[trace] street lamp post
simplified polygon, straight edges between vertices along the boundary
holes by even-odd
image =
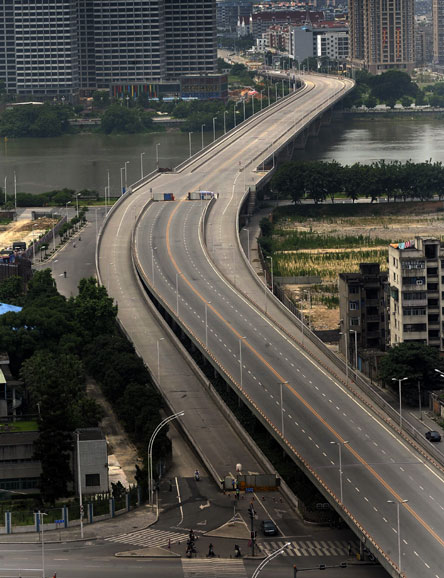
[[[205,148],[204,147],[204,127],[207,125],[203,124],[201,126],[201,149]]]
[[[255,111],[255,97],[253,93],[252,98],[252,114],[254,117]]]
[[[339,467],[340,489],[340,500],[342,505],[343,503],[343,482],[342,478],[343,474],[342,467],[342,446],[344,446],[350,442],[346,441],[340,442],[334,441],[332,441],[329,443],[337,445],[339,449]]]
[[[166,339],[162,337],[162,338],[157,339],[157,377],[159,385],[161,384],[161,380],[160,363],[160,342]]]
[[[189,157],[193,156],[192,155],[192,144],[191,135],[194,133],[190,132],[188,133],[189,139]]]
[[[278,99],[278,83],[276,83],[275,86],[275,101],[279,100]]]
[[[140,153],[140,157],[141,175],[141,179],[145,178],[144,177],[143,159],[143,157],[145,154],[145,152],[141,152],[143,153]]]
[[[268,107],[270,104],[270,85],[268,84],[267,88],[268,102]]]
[[[80,194],[80,192],[78,193],[76,193],[76,214],[77,220],[79,217],[79,203],[78,198]]]
[[[154,264],[154,250],[158,249],[156,248],[158,247],[152,247],[151,252],[151,262],[152,268],[151,266],[152,272],[152,282],[153,288],[155,287]]]
[[[283,546],[276,550],[272,552],[263,559],[252,574],[252,578],[257,578],[264,567],[271,561],[279,555],[288,547],[291,545],[291,542],[286,542]]]
[[[42,549],[41,547],[42,567],[42,578],[45,578],[45,564],[44,543],[44,520],[43,516],[47,515],[48,514],[39,510],[37,513],[40,529],[41,527],[41,543]]]
[[[350,330],[350,333],[354,333],[354,347],[355,369],[357,372],[358,368],[358,356],[357,341],[357,337],[358,333],[357,330]]]
[[[72,204],[71,203],[71,201],[68,201],[65,206],[66,210],[66,218],[68,221],[68,205]]]
[[[124,165],[125,173],[125,194],[127,191],[127,187],[128,189],[127,183],[128,181],[127,166],[130,162],[131,161],[125,161],[125,167]]]
[[[395,504],[396,505],[397,513],[397,529],[398,551],[398,570],[400,575],[402,574],[401,569],[401,546],[400,523],[400,504],[404,504],[408,502],[408,500],[395,501],[393,500],[387,500],[387,503]]]
[[[260,107],[260,111],[262,111],[263,107],[263,94],[264,90],[261,90],[260,92],[261,98]]]
[[[242,336],[240,337],[239,338],[239,354],[240,374],[240,386],[242,390],[243,384],[243,373],[242,354],[242,341],[246,339],[246,336]]]
[[[149,441],[148,448],[148,494],[149,504],[153,506],[153,483],[152,460],[152,453],[153,445],[155,438],[161,429],[166,425],[173,420],[183,416],[185,412],[181,411],[166,418],[157,426],[152,435]]]
[[[273,295],[274,293],[274,280],[273,263],[273,257],[271,256],[267,256],[267,259],[269,259],[271,264],[271,289]]]
[[[160,143],[156,143],[155,147],[156,149],[156,168],[158,171],[159,167],[159,149]]]
[[[242,230],[247,232],[247,256],[249,262],[250,260],[250,240],[249,229],[247,228],[243,228]]]
[[[120,172],[121,190],[121,195],[123,195],[124,191],[124,167],[120,168]],[[106,191],[106,188],[105,189]]]
[[[349,348],[348,341],[348,333],[344,331],[345,332],[339,332],[339,334],[344,336],[345,342],[345,355],[346,375],[346,387],[348,384],[348,373],[349,369],[348,356],[348,346]]]
[[[217,117],[213,117],[212,121],[213,123],[213,143],[216,139],[216,124]]]
[[[233,111],[234,123],[234,127],[238,126],[237,125],[236,122],[236,106],[237,102],[234,102]]]
[[[82,487],[82,481],[80,461],[80,434],[79,430],[76,431],[77,439],[77,446],[76,444],[77,452],[77,464],[78,484],[79,498],[80,520],[80,528],[81,540],[84,536],[83,523],[83,510]]]
[[[409,378],[407,377],[399,379],[395,378],[392,378],[392,381],[398,381],[399,393],[399,425],[402,430],[402,402],[401,387],[401,383]]]
[[[243,119],[245,122],[246,118],[246,108],[245,99],[244,97],[242,101],[243,103]]]
[[[227,112],[228,111],[224,110],[224,134],[226,134],[226,116]]]
[[[208,305],[211,304],[211,301],[206,301],[205,304],[205,346],[208,347]]]
[[[420,419],[421,421],[423,420],[422,409],[421,389],[421,383],[419,379],[418,380],[418,392],[419,410]]]
[[[280,382],[280,395],[281,415],[281,431],[283,439],[285,437],[284,430],[284,417],[283,398],[283,386],[288,384],[288,381],[283,381],[285,382]]]

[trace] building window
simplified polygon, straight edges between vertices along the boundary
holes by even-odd
[[[356,318],[350,318],[350,326],[359,326],[360,319],[358,317]]]
[[[359,302],[355,301],[351,301],[350,304],[350,310],[359,310]]]
[[[100,474],[86,474],[85,477],[85,483],[86,487],[100,486]]]

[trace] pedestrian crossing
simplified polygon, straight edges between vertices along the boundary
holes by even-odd
[[[348,542],[336,540],[308,540],[304,541],[292,541],[288,547],[280,554],[283,556],[292,557],[307,556],[343,556],[347,557],[351,553]],[[263,554],[267,555],[283,546],[287,542],[285,540],[281,541],[273,541],[259,542],[257,545]]]
[[[184,578],[247,578],[243,560],[227,559],[216,559],[182,559],[182,568]]]
[[[127,544],[134,546],[149,548],[150,547],[163,547],[168,546],[169,542],[172,545],[180,542],[185,544],[188,538],[188,533],[183,533],[160,530],[149,528],[108,538],[105,541]]]

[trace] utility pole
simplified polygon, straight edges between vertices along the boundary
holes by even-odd
[[[254,558],[255,552],[255,537],[254,524],[254,520],[256,512],[255,513],[253,502],[250,502],[250,504],[248,510],[249,515],[250,519],[251,539],[251,554]]]

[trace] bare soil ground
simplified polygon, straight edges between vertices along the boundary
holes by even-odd
[[[37,239],[50,229],[57,223],[56,219],[43,217],[35,220],[21,220],[12,222],[7,225],[0,225],[0,248],[7,248],[11,246],[13,242],[20,241],[26,242],[28,247],[32,240]]]

